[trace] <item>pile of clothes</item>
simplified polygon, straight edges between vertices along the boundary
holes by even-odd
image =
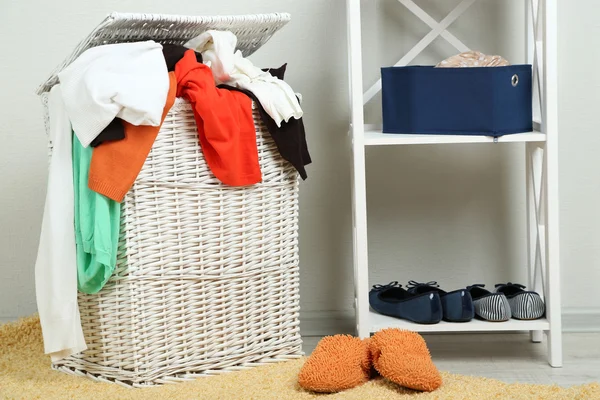
[[[120,205],[142,168],[166,116],[177,97],[186,98],[191,104],[197,126],[199,142],[208,167],[223,184],[234,186],[254,185],[262,181],[252,107],[254,101],[261,117],[283,158],[292,164],[304,180],[307,176],[305,166],[311,162],[307,146],[299,97],[283,79],[286,68],[260,70],[236,51],[237,37],[229,31],[207,31],[182,46],[149,41],[98,46],[84,52],[58,75],[60,83],[51,88],[48,98],[50,127],[49,132],[53,153],[49,170],[48,188],[35,271],[37,303],[44,337],[45,351],[55,361],[86,349],[77,302],[77,290],[93,295],[103,288],[115,269],[120,225]]]

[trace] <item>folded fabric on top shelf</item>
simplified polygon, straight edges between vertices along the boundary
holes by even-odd
[[[437,64],[436,67],[440,68],[453,68],[476,67],[491,67],[508,66],[511,64],[505,59],[498,55],[486,55],[478,51],[468,51],[450,57]]]
[[[169,86],[166,63],[162,53],[162,46],[154,41],[141,42],[113,44],[95,47],[85,51],[71,64],[58,74],[62,87],[62,95],[69,118],[82,145],[86,147],[117,117],[135,125],[144,125],[159,126]]]
[[[251,91],[259,100],[262,106],[275,122],[277,126],[281,126],[282,121],[288,122],[292,118],[301,118],[303,113],[298,100],[292,89],[287,83],[256,67],[249,60],[244,58],[240,51],[235,52],[237,37],[231,32],[210,30],[185,43],[185,46],[199,51],[202,55],[204,62],[212,68],[216,84],[224,84]]]

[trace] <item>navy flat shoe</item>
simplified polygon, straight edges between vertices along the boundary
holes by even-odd
[[[369,301],[372,309],[381,314],[397,318],[404,319],[421,324],[435,324],[441,321],[443,315],[440,297],[438,293],[411,294],[406,290],[397,282],[392,282],[387,285],[374,285],[369,294]]]
[[[408,292],[415,295],[433,292],[439,294],[443,311],[443,320],[450,322],[467,322],[472,320],[474,316],[474,306],[472,298],[469,292],[465,289],[461,289],[447,292],[439,288],[437,282],[433,281],[425,283],[421,283],[414,281],[408,281]]]
[[[483,284],[475,284],[465,288],[471,294],[475,310],[475,314],[478,318],[493,322],[501,322],[509,320],[512,316],[511,312],[511,308],[507,298],[503,293],[493,293],[485,289]]]
[[[497,293],[503,293],[508,300],[513,318],[524,320],[534,320],[543,317],[545,313],[545,305],[540,295],[536,292],[523,290],[527,288],[523,285],[508,282],[507,284],[495,284]]]

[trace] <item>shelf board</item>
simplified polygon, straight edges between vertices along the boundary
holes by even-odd
[[[443,321],[437,324],[426,325],[422,324],[418,324],[408,321],[382,315],[371,310],[369,316],[370,328],[371,332],[376,332],[385,328],[395,328],[406,329],[418,332],[491,332],[510,331],[549,330],[549,323],[546,318],[530,321],[526,321],[511,319],[505,322],[490,322],[473,319],[472,321],[463,323],[451,323]]]
[[[364,142],[366,146],[389,145],[429,144],[471,143],[505,143],[528,142],[542,142],[546,141],[546,135],[540,132],[536,131],[505,135],[497,138],[486,136],[464,135],[403,134],[392,134],[382,133],[381,129],[369,125],[365,125],[364,136]]]

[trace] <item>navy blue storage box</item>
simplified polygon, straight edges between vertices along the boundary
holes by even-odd
[[[513,133],[528,132],[532,130],[532,65],[514,65],[504,67],[436,68],[427,66],[390,67],[381,69],[382,83],[383,133],[391,133],[501,136]]]

